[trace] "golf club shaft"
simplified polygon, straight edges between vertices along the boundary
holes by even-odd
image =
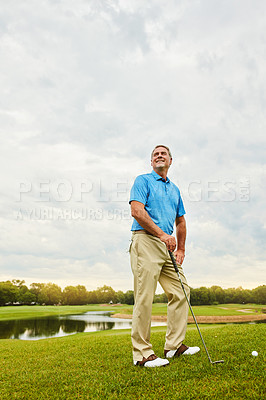
[[[174,268],[177,273],[179,279],[184,293],[188,304],[192,315],[194,320],[200,336],[210,363],[212,363],[211,359],[206,346],[203,338],[196,320],[193,310],[187,295],[181,278],[179,272],[175,257],[171,251],[169,249],[169,254],[171,258]]]

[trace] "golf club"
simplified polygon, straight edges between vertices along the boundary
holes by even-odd
[[[192,315],[198,330],[200,336],[205,349],[206,353],[211,364],[225,363],[224,362],[224,360],[212,361],[204,341],[198,325],[191,305],[186,293],[183,283],[181,279],[176,261],[175,257],[171,251],[169,249],[169,254],[171,258],[174,268],[177,273],[179,279],[184,293],[188,304]]]

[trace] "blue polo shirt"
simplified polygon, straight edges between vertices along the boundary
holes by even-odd
[[[140,175],[136,178],[131,190],[129,203],[134,200],[142,203],[145,207],[145,209],[155,224],[161,228],[164,232],[170,235],[173,233],[173,228],[176,218],[185,214],[185,211],[182,199],[178,187],[167,178],[166,181],[153,170],[151,173]],[[131,231],[143,229],[139,223],[134,218]]]

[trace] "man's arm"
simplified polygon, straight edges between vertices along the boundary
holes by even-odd
[[[186,231],[186,221],[184,216],[182,216],[176,218],[176,227],[177,245],[177,249],[174,253],[177,263],[182,264],[184,260],[185,256],[185,251]]]
[[[173,252],[175,250],[176,246],[176,241],[174,237],[165,233],[154,223],[145,209],[143,204],[140,202],[133,200],[135,201],[131,201],[131,214],[141,226],[142,228],[146,230],[153,235],[157,237],[163,242],[166,244],[168,250],[172,251]]]

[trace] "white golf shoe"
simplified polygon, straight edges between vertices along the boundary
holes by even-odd
[[[133,362],[135,366],[152,367],[160,367],[165,366],[169,364],[169,362],[168,360],[157,357],[154,355],[152,355],[147,358],[146,360],[144,357],[142,361],[133,361]]]
[[[193,355],[200,351],[200,348],[196,346],[192,347],[189,347],[186,351],[181,354],[183,355]]]
[[[178,357],[182,355],[193,355],[199,352],[200,350],[200,348],[196,346],[194,347],[189,347],[182,344],[178,349],[174,350],[165,351],[165,355],[167,359],[168,358]]]

